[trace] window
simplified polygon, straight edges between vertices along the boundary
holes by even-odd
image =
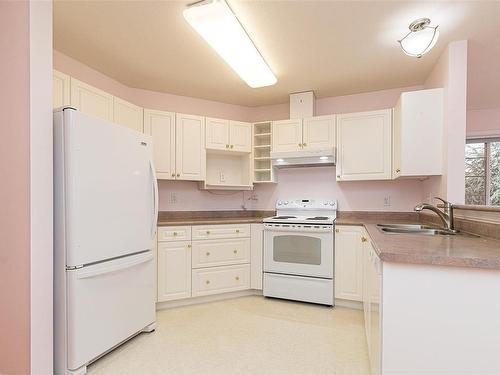
[[[473,139],[467,141],[465,153],[465,203],[479,205],[500,205],[500,139]]]

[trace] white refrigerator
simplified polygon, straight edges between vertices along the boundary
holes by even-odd
[[[152,331],[155,327],[155,259],[153,250],[158,211],[158,192],[152,157],[152,142],[149,136],[106,121],[89,116],[67,106],[54,112],[54,286],[54,355],[56,374],[85,374],[87,365],[121,343],[142,331]]]

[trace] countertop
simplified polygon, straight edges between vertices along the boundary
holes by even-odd
[[[500,270],[500,240],[483,237],[473,237],[465,235],[437,236],[417,234],[392,234],[382,233],[375,224],[392,223],[403,223],[414,224],[419,223],[418,218],[409,213],[407,217],[396,214],[386,215],[382,214],[368,213],[363,217],[363,213],[356,213],[355,215],[349,214],[344,217],[340,215],[336,222],[337,225],[364,225],[377,254],[382,261],[389,262],[432,265],[450,266]]]
[[[419,215],[415,213],[367,212],[339,212],[335,225],[360,225],[364,226],[381,261],[390,262],[431,265],[450,266],[500,270],[500,240],[483,237],[473,237],[461,235],[442,236],[438,235],[434,236],[418,234],[392,234],[382,233],[375,224],[382,223],[419,223]],[[172,212],[160,213],[158,226],[224,224],[261,223],[263,218],[273,216],[275,211],[211,211],[209,212]]]

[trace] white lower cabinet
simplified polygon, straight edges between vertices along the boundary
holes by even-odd
[[[158,228],[157,244],[158,258],[158,302],[250,289],[262,289],[262,224],[221,224],[219,225],[167,226]]]
[[[191,297],[191,241],[173,241],[171,242],[159,242],[157,247],[158,255],[158,302],[187,298]]]
[[[192,272],[192,293],[193,297],[241,290],[250,289],[250,264],[245,264],[243,265],[203,268],[201,269],[194,269]]]
[[[335,240],[335,298],[356,301],[362,301],[363,295],[363,232],[363,228],[359,226],[340,225],[336,227]]]

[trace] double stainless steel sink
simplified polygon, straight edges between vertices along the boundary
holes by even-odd
[[[417,224],[377,224],[378,229],[383,233],[390,234],[411,234],[434,235],[440,235],[444,236],[457,235],[461,235],[477,237],[477,236],[466,233],[461,232],[454,230],[450,230],[433,226]]]

